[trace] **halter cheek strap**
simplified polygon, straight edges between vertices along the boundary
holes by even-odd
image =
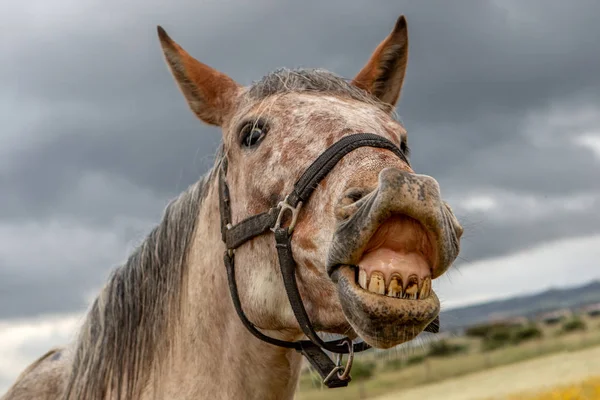
[[[263,213],[249,217],[233,226],[231,222],[231,206],[229,190],[226,180],[227,160],[223,161],[219,177],[219,186],[222,238],[227,248],[224,255],[224,262],[227,272],[229,287],[235,309],[244,326],[257,338],[268,343],[285,348],[292,348],[302,353],[319,373],[329,388],[346,386],[350,380],[349,373],[354,352],[365,351],[371,347],[364,342],[353,344],[349,338],[325,342],[317,334],[310,321],[299,292],[295,274],[296,266],[291,247],[291,241],[296,221],[303,203],[306,203],[317,186],[346,154],[360,147],[370,147],[388,149],[408,164],[406,156],[394,143],[378,135],[367,133],[348,135],[331,146],[314,161],[295,184],[292,191],[283,202]],[[257,236],[267,233],[270,229],[273,233],[284,285],[292,309],[300,327],[309,340],[304,340],[292,342],[279,340],[263,334],[249,321],[242,308],[235,278],[235,249]],[[426,330],[432,332],[438,332],[439,319],[435,319]],[[323,349],[339,354],[336,365]],[[287,227],[281,226],[287,213],[291,214],[291,221]],[[341,364],[341,354],[349,354],[348,361],[344,368]]]

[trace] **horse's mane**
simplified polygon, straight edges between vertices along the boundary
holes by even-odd
[[[394,111],[390,105],[381,101],[366,91],[352,84],[349,80],[323,69],[310,69],[308,68],[296,69],[280,68],[266,75],[260,80],[254,83],[249,87],[248,92],[249,98],[253,100],[263,100],[268,97],[279,94],[306,92],[315,92],[321,94],[329,94],[360,101],[374,106],[381,109],[386,112],[393,112]]]
[[[115,269],[89,310],[77,340],[72,367],[66,386],[64,399],[103,399],[109,393],[125,399],[137,398],[143,389],[151,372],[158,367],[157,361],[164,359],[170,350],[172,331],[178,324],[187,273],[186,256],[194,234],[200,207],[205,196],[207,184],[212,180],[222,159],[222,151],[218,152],[215,168],[173,200],[166,208],[161,221],[129,257],[125,264]]]

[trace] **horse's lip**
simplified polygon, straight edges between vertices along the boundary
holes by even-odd
[[[363,203],[351,217],[341,222],[337,227],[334,236],[334,241],[340,241],[338,236],[343,231],[345,239],[340,242],[336,249],[332,248],[326,263],[326,272],[335,284],[337,281],[337,276],[334,272],[344,266],[353,266],[358,265],[371,241],[382,226],[392,218],[403,217],[416,221],[421,227],[428,237],[431,244],[437,244],[438,240],[434,232],[429,229],[420,221],[407,214],[397,213],[382,213],[382,215],[370,216],[358,215],[365,212],[374,213],[368,203]],[[432,279],[437,278],[440,274],[436,275],[434,270],[437,263],[437,256],[430,255],[427,261],[432,271]],[[350,241],[347,233],[349,230],[353,231],[354,238]],[[368,235],[364,236],[360,233],[366,229],[370,231]],[[376,198],[374,194],[370,194],[370,199]]]
[[[361,288],[356,281],[354,270],[351,266],[340,266],[332,272],[332,279],[337,283],[338,293],[343,312],[353,329],[361,338],[374,347],[383,348],[389,348],[413,339],[420,333],[438,316],[440,309],[439,300],[433,290],[430,296],[424,299],[413,300],[396,298],[372,293]]]
[[[339,263],[332,266],[327,266],[327,271],[329,275],[331,280],[336,284],[337,284],[339,280],[340,270],[342,267],[349,266],[344,264]],[[351,265],[351,267],[355,268],[356,266],[355,265]]]

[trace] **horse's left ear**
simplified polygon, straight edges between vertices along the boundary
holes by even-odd
[[[386,39],[381,42],[372,55],[369,61],[357,75],[352,82],[356,86],[361,88],[367,91],[385,103],[395,106],[399,98],[403,82],[407,64],[408,54],[408,37],[406,20],[404,16],[400,16],[397,21],[393,30]]]
[[[237,92],[240,87],[235,81],[228,76],[198,61],[188,54],[184,49],[171,39],[163,28],[158,25],[157,30],[162,49],[168,65],[177,83],[193,112],[205,123],[221,126],[228,115],[232,112]]]

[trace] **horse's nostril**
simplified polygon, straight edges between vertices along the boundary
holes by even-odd
[[[361,188],[353,187],[354,188],[347,189],[342,195],[338,204],[335,208],[335,214],[338,220],[342,221],[348,219],[357,209],[359,205],[355,204],[366,196],[371,190],[365,188]]]
[[[343,198],[343,202],[347,204],[351,204],[358,201],[362,198],[367,194],[369,193],[369,190],[364,188],[351,188],[345,191]]]

